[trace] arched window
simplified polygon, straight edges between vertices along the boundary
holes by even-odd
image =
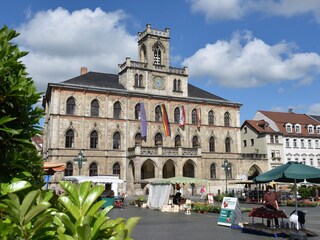
[[[200,146],[199,141],[197,136],[194,136],[192,140],[192,147],[194,148]]]
[[[75,99],[72,97],[70,97],[67,99],[66,106],[67,104],[66,109],[66,114],[73,115],[75,115]]]
[[[121,137],[119,132],[116,132],[113,136],[113,149],[120,149],[121,145]]]
[[[214,152],[215,150],[215,138],[214,137],[210,137],[209,142],[209,152]]]
[[[173,84],[173,91],[177,91],[178,90],[177,85],[177,81],[178,80],[174,79]]]
[[[91,116],[99,116],[99,104],[98,99],[97,101],[96,99],[92,101],[91,104]]]
[[[160,65],[161,63],[161,51],[159,47],[157,47],[154,51],[154,64],[156,65]]]
[[[70,129],[66,132],[65,141],[65,147],[68,148],[73,148],[74,146],[74,131],[71,129]]]
[[[180,147],[181,145],[181,136],[179,135],[178,134],[175,138],[175,147]]]
[[[69,162],[66,164],[66,167],[64,171],[64,176],[73,176],[73,164]]]
[[[225,152],[226,152],[230,153],[231,151],[231,140],[228,136],[225,140]]]
[[[138,103],[137,105],[136,103],[135,110],[135,119],[140,119],[140,103]]]
[[[179,123],[180,117],[180,111],[179,107],[176,107],[174,111],[174,121],[175,123]]]
[[[162,121],[162,114],[160,106],[158,105],[155,109],[155,121],[158,122]]]
[[[142,137],[140,133],[137,133],[135,136],[135,145],[141,145],[142,141]]]
[[[119,101],[118,101],[114,103],[114,119],[120,119],[121,113],[121,106]]]
[[[224,126],[229,127],[230,125],[230,113],[228,112],[227,111],[224,115]]]
[[[96,163],[92,163],[89,168],[89,176],[98,176],[98,168]]]
[[[138,86],[141,87],[143,86],[143,75],[141,74],[140,73],[139,78]]]
[[[193,109],[192,112],[192,124],[196,124],[197,122],[197,113],[196,109]]]
[[[216,179],[216,166],[213,162],[213,164],[211,164],[210,169],[210,178],[212,179]]]
[[[90,148],[97,148],[98,144],[98,135],[97,131],[92,131],[90,135]]]
[[[119,163],[115,163],[113,166],[113,174],[115,174],[119,175],[120,178],[120,167]]]
[[[178,85],[177,89],[178,91],[182,91],[181,86],[181,80],[178,80]]]
[[[160,133],[157,133],[155,136],[155,146],[159,146],[163,145],[163,141],[162,136]]]
[[[214,113],[211,109],[208,113],[208,124],[210,125],[214,125]]]
[[[133,86],[139,86],[139,79],[138,74],[135,74],[135,85]]]

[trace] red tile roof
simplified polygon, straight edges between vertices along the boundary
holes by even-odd
[[[278,127],[280,132],[285,136],[302,137],[320,137],[320,135],[316,133],[316,132],[315,128],[313,134],[309,134],[307,126],[310,125],[314,126],[314,127],[319,125],[319,122],[316,121],[305,114],[300,114],[289,112],[280,112],[262,111],[258,111],[276,123],[277,127]],[[289,123],[293,125],[292,128],[292,132],[287,132],[285,126],[288,122]],[[297,124],[301,125],[301,132],[299,133],[295,132],[294,125]]]
[[[260,133],[276,133],[276,131],[270,127],[270,125],[264,120],[246,120],[243,125],[247,124],[257,132]]]

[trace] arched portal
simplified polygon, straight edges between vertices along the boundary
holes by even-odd
[[[193,177],[194,179],[195,175],[195,165],[193,161],[191,160],[189,160],[184,164],[183,169],[183,176],[186,177]]]
[[[164,165],[162,171],[163,178],[166,178],[175,177],[175,166],[173,161],[172,160],[168,160]]]
[[[154,163],[149,159],[147,160],[143,163],[143,164],[141,168],[141,179],[154,178],[155,176],[155,170]]]
[[[256,165],[252,165],[254,166],[251,166],[248,172],[248,180],[251,180],[255,177],[259,175],[260,175],[261,171],[261,169]]]

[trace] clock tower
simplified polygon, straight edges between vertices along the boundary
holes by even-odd
[[[125,89],[138,92],[149,93],[157,95],[169,95],[183,97],[187,97],[188,91],[188,81],[187,68],[178,68],[170,67],[170,32],[169,28],[162,30],[152,29],[150,24],[147,24],[144,31],[138,33],[138,51],[139,61],[133,61],[129,58],[127,58],[125,63],[119,65],[119,82],[123,85]]]

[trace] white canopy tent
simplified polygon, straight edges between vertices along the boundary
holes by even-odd
[[[148,197],[147,206],[150,208],[159,208],[164,205],[168,204],[169,200],[170,192],[172,187],[170,183],[160,184],[153,184],[151,183],[149,187],[149,193]]]

